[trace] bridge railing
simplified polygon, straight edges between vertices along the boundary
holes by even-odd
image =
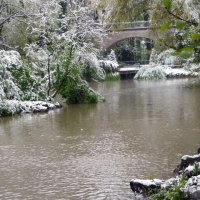
[[[148,28],[150,25],[150,21],[135,21],[131,22],[124,22],[110,23],[103,26],[108,30],[131,30],[143,28]]]

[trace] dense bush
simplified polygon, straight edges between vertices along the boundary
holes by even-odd
[[[28,100],[40,100],[45,99],[46,95],[45,90],[45,85],[46,85],[45,81],[42,82],[41,76],[36,75],[36,71],[29,66],[25,64],[25,61],[23,62],[21,57],[19,53],[15,51],[6,51],[2,50],[1,52],[0,50],[0,99],[3,100],[23,100],[21,101]]]
[[[0,117],[5,116],[11,116],[21,112],[20,105],[21,104],[13,104],[5,101],[1,101],[3,102],[0,102]]]
[[[140,68],[135,77],[135,79],[157,79],[155,80],[161,79],[165,79],[166,77],[166,75],[164,71],[161,67],[160,67],[144,66]]]
[[[67,103],[70,104],[81,104],[92,103],[96,103],[98,102],[98,98],[97,94],[96,94],[92,91],[89,88],[86,84],[82,84],[78,85],[75,83],[71,82],[62,90],[61,95],[65,98]]]

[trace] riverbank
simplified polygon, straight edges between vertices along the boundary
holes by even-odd
[[[189,59],[183,59],[182,57],[173,55],[174,51],[173,49],[169,49],[165,51],[161,52],[155,51],[157,50],[152,49],[152,54],[151,52],[150,60],[148,65],[142,65],[135,77],[135,79],[157,79],[176,78],[195,77],[199,77],[200,68],[200,64],[194,62],[194,58],[193,57]]]
[[[131,180],[130,185],[130,186],[132,190],[135,194],[137,199],[159,200],[164,199],[171,199],[192,200],[196,200],[200,199],[200,149],[199,147],[197,154],[192,156],[186,155],[183,156],[180,163],[174,171],[174,177],[167,180],[154,179],[152,180],[135,179]]]
[[[16,114],[25,113],[32,113],[43,112],[47,112],[50,110],[57,109],[62,107],[60,103],[56,102],[55,103],[51,102],[43,101],[24,101],[10,100],[0,101],[0,117],[7,116],[11,116]]]

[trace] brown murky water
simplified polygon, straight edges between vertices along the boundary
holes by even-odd
[[[129,181],[133,178],[166,178],[170,176],[173,169],[177,165],[182,154],[193,154],[200,145],[200,89],[187,89],[182,86],[188,80],[169,80],[155,82],[146,81],[125,81],[102,83],[95,86],[106,98],[107,102],[96,105],[72,105],[60,110],[52,111],[47,114],[28,114],[12,118],[6,118],[0,119],[0,199],[31,200],[43,199],[52,200],[60,199],[67,200],[129,200],[134,198],[129,186]]]

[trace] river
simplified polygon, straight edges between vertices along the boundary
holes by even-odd
[[[41,114],[26,114],[10,118],[0,118],[0,199],[4,200],[35,200],[39,199],[44,200],[124,200],[130,200],[134,198],[129,186],[129,181],[134,178],[168,178],[183,154],[193,154],[200,145],[200,89],[190,89],[183,87],[188,80],[177,80],[153,81],[133,81],[133,80],[110,82],[96,84],[92,86],[105,96],[107,102],[94,105],[73,105],[67,106],[62,109]]]

